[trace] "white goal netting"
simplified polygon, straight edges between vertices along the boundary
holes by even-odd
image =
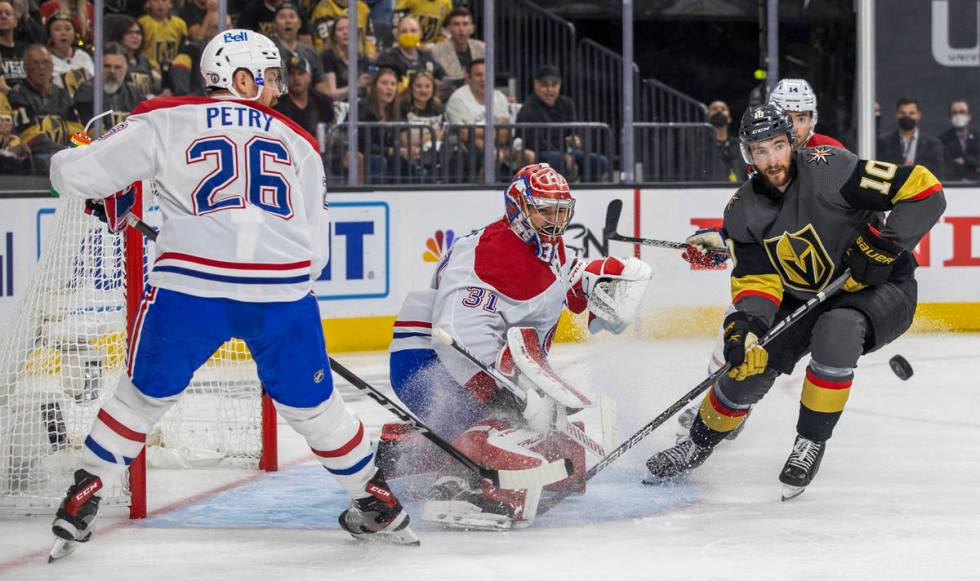
[[[124,237],[110,234],[99,220],[84,214],[82,200],[61,199],[53,218],[44,227],[45,244],[28,290],[0,332],[0,513],[51,513],[57,508],[79,464],[83,442],[103,401],[112,392],[125,369],[124,356],[127,327],[127,285],[144,285],[145,267],[127,277]],[[188,390],[148,437],[146,452],[148,465],[173,468],[225,464],[258,465],[262,452],[261,396],[255,366],[244,344],[236,339],[225,344],[195,376]],[[130,505],[129,478],[103,485],[104,506]],[[147,242],[142,253],[144,266],[153,244]],[[156,209],[146,202],[148,222]],[[132,478],[145,478],[135,470]]]

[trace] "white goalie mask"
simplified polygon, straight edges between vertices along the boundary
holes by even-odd
[[[233,81],[234,73],[240,69],[249,71],[261,91],[267,82],[266,71],[271,68],[278,70],[275,82],[280,95],[286,94],[286,76],[279,50],[273,41],[267,37],[251,30],[233,29],[221,32],[209,41],[202,53],[200,67],[206,89],[226,89],[238,98],[247,99],[235,90]],[[250,99],[257,99],[258,95]]]

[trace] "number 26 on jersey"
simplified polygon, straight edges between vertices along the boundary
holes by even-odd
[[[210,136],[195,140],[186,150],[186,163],[191,166],[202,164],[210,170],[200,181],[191,195],[194,213],[200,216],[223,210],[238,209],[251,205],[285,220],[292,219],[291,184],[282,172],[292,166],[288,150],[281,141],[265,137],[254,137],[241,147],[226,136]],[[244,160],[244,171],[239,170]]]

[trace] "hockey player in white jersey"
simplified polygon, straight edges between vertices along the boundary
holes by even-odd
[[[562,309],[578,313],[590,309],[590,331],[622,332],[634,316],[650,278],[650,266],[634,257],[579,260],[567,255],[562,235],[573,214],[574,202],[565,179],[545,163],[520,169],[505,192],[505,217],[455,241],[435,274],[430,289],[409,293],[396,321],[390,351],[391,384],[399,397],[413,412],[480,463],[496,469],[521,469],[568,457],[576,468],[571,477],[546,488],[585,487],[579,479],[586,469],[584,448],[561,430],[567,412],[548,391],[562,381],[546,362]],[[463,528],[505,529],[532,523],[542,490],[505,490],[474,480],[461,473],[444,471],[433,490],[435,499],[426,504],[423,519]],[[433,327],[444,330],[482,361],[508,376],[526,392],[518,398],[453,349],[432,338]],[[378,454],[412,446],[393,444],[406,436],[388,425]],[[590,406],[596,397],[576,389],[583,398],[582,408]],[[429,462],[422,470],[439,467],[432,454],[423,455]],[[394,464],[400,468],[412,462],[403,459]]]
[[[148,288],[127,344],[127,373],[101,409],[84,446],[82,464],[52,525],[59,540],[51,557],[58,558],[92,536],[102,481],[118,478],[144,446],[147,433],[181,395],[194,373],[226,341],[235,336],[247,344],[257,364],[259,378],[283,418],[306,439],[317,458],[354,499],[340,517],[340,526],[357,538],[417,545],[408,517],[377,469],[365,428],[333,388],[318,308],[311,284],[328,261],[328,215],[323,167],[315,140],[297,125],[269,107],[282,92],[283,76],[279,51],[270,39],[249,30],[228,30],[214,37],[202,52],[201,69],[210,96],[158,99],[143,103],[124,121],[90,146],[59,152],[51,161],[51,182],[60,195],[104,199],[98,211],[114,233],[125,229],[132,204],[131,182],[155,180],[163,219],[156,245],[157,256],[149,276]]]

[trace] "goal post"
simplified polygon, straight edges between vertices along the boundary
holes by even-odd
[[[125,341],[140,306],[154,246],[132,227],[120,236],[109,234],[101,222],[85,213],[82,199],[61,198],[53,217],[37,226],[45,241],[30,284],[0,332],[0,514],[39,514],[54,513],[80,464],[83,442],[103,402],[111,394],[125,371]],[[103,506],[128,508],[132,519],[147,515],[147,466],[199,469],[209,466],[240,466],[271,471],[277,470],[276,414],[270,398],[264,396],[250,352],[242,341],[233,339],[224,344],[196,374],[178,402],[148,435],[145,447],[119,482],[103,483]],[[158,220],[159,210],[140,182],[135,187],[138,214],[151,223]]]

